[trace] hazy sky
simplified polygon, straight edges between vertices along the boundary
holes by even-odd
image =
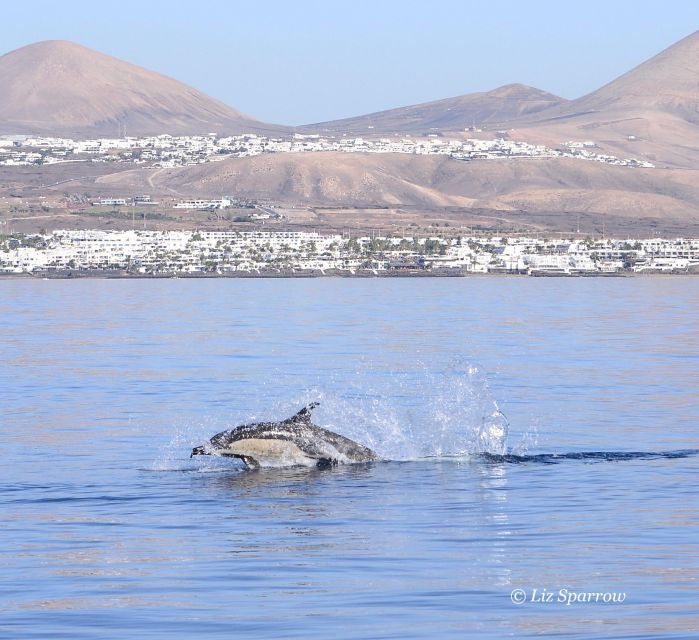
[[[698,0],[587,0],[578,2],[538,0],[439,1],[381,0],[196,1],[120,0],[41,1],[2,3],[2,47],[8,51],[33,42],[49,39],[69,39],[181,80],[257,118],[275,123],[300,124],[333,119],[493,88],[520,81],[571,99],[589,92],[699,28]]]

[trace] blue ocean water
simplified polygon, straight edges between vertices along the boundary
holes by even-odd
[[[529,638],[698,638],[699,630],[699,278],[540,279],[504,278],[0,281],[0,638]],[[188,458],[191,447],[224,429],[253,420],[286,418],[311,400],[321,400],[314,421],[375,448],[386,462],[328,469],[266,469],[245,472],[236,460]],[[570,602],[570,594],[613,594],[624,602]]]

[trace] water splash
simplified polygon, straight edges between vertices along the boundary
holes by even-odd
[[[265,393],[247,413],[236,412],[224,423],[213,420],[205,420],[177,427],[170,441],[164,444],[150,469],[159,471],[188,470],[203,472],[216,472],[241,467],[240,462],[209,456],[186,460],[192,446],[201,444],[217,432],[245,423],[267,420],[281,420],[292,415],[311,401],[319,401],[320,405],[314,413],[314,423],[346,436],[373,449],[385,460],[412,460],[429,457],[464,457],[482,454],[506,455],[509,423],[491,393],[487,377],[481,367],[455,360],[450,366],[435,370],[420,362],[403,371],[379,369],[369,364],[349,375],[326,377],[301,390],[287,391],[292,387],[279,380],[283,395],[275,398]]]
[[[508,422],[491,393],[486,376],[478,366],[456,363],[443,370],[431,370],[423,365],[404,371],[376,372],[358,371],[353,378],[345,381],[345,388],[339,391],[317,386],[306,391],[301,404],[307,399],[319,399],[321,403],[315,415],[317,423],[373,448],[383,458],[395,460],[409,460],[426,457],[455,456],[467,456],[482,453],[503,454],[507,452]]]
[[[146,469],[150,471],[191,471],[199,473],[215,473],[243,467],[238,461],[215,456],[201,456],[189,460],[189,453],[193,447],[206,441],[216,432],[226,428],[212,420],[201,420],[173,426],[173,434],[170,440],[162,444],[159,448],[157,457]]]

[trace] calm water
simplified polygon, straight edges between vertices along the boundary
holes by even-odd
[[[699,286],[698,277],[624,279],[536,279],[518,278],[359,280],[0,281],[0,452],[0,638],[486,638],[699,638],[699,456]],[[235,461],[187,458],[191,447],[223,429],[256,418],[282,419],[316,398],[322,401],[314,420],[372,446],[390,462],[325,470],[300,469],[243,471]],[[626,593],[624,603],[558,603],[560,591]],[[583,452],[681,452],[678,457],[570,458],[535,455]],[[533,602],[545,589],[554,594],[553,602]],[[510,422],[506,444],[497,436],[506,419]],[[514,589],[524,589],[525,603],[512,603]]]

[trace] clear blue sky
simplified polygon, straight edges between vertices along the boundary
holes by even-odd
[[[582,96],[699,28],[699,3],[695,0],[587,0],[580,2],[537,0],[442,1],[382,0],[302,0],[274,1],[200,0],[196,2],[147,0],[43,0],[2,4],[2,46],[5,52],[42,39],[68,39],[179,79],[259,119],[286,124],[300,124],[344,117],[492,88],[520,81],[568,98]]]

